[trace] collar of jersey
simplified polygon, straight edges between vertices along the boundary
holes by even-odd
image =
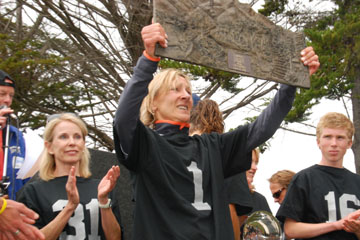
[[[189,123],[172,121],[170,120],[159,120],[155,121],[155,131],[161,134],[166,134],[176,132],[180,132],[178,131],[188,134],[189,129],[190,125]]]

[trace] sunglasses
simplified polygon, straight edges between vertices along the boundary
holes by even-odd
[[[282,192],[285,188],[281,188],[281,189],[274,193],[273,193],[272,197],[273,195],[273,198],[279,198]]]

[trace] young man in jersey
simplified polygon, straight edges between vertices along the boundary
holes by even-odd
[[[301,239],[332,239],[337,240],[344,239],[348,240],[355,239],[360,239],[360,220],[358,220],[360,213],[360,190],[359,186],[360,180],[360,176],[351,172],[343,167],[343,158],[346,152],[352,145],[352,139],[354,132],[354,127],[351,121],[347,117],[342,114],[333,112],[325,114],[319,121],[316,132],[317,140],[317,144],[322,154],[322,158],[319,163],[301,171],[294,176],[278,212],[277,217],[285,221],[285,233],[288,238]]]
[[[17,173],[24,162],[25,156],[25,141],[21,132],[15,127],[10,125],[9,128],[9,145],[7,158],[4,162],[4,152],[6,149],[2,147],[5,145],[7,135],[6,134],[7,120],[8,122],[9,114],[13,114],[13,110],[11,108],[10,109],[15,92],[15,81],[5,72],[0,70],[0,137],[2,141],[0,152],[0,180],[5,184],[11,183],[6,190],[9,198],[14,200],[16,197],[16,192],[26,183],[28,179],[24,180],[16,178]],[[3,170],[6,161],[7,165],[6,170],[6,177],[9,179],[3,179]]]

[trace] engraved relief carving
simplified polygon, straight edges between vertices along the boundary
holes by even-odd
[[[303,33],[295,33],[277,26],[261,14],[256,13],[248,4],[240,3],[236,0],[161,0],[154,0],[154,20],[162,24],[168,36],[168,47],[165,49],[158,47],[155,54],[176,60],[188,62],[226,71],[237,73],[244,75],[302,87],[310,88],[310,83],[308,69],[300,62],[300,51],[306,46]]]

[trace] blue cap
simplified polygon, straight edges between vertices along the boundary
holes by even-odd
[[[195,107],[200,100],[200,97],[194,93],[192,95],[193,103],[193,107]]]

